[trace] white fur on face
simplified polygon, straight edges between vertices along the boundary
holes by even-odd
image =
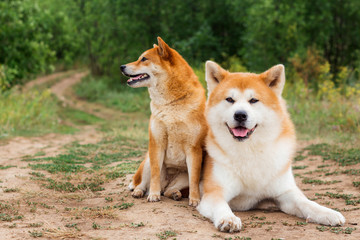
[[[236,88],[231,88],[228,92],[223,101],[219,102],[217,105],[210,108],[207,114],[208,121],[211,126],[218,126],[213,128],[214,135],[227,141],[235,141],[227,128],[226,123],[230,128],[234,128],[238,126],[238,122],[234,118],[234,114],[238,111],[242,111],[247,112],[248,118],[245,124],[245,128],[251,129],[257,126],[253,134],[246,141],[252,142],[261,141],[269,141],[277,138],[281,132],[281,120],[274,110],[270,108],[260,101],[252,104],[248,101],[253,98],[257,99],[256,92],[252,89],[247,89],[243,92]],[[236,102],[230,103],[225,100],[227,97],[231,97]]]

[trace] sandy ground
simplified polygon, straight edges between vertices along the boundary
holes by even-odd
[[[236,213],[242,220],[244,227],[242,232],[234,234],[218,232],[210,221],[204,218],[193,208],[187,205],[187,199],[176,201],[162,197],[162,202],[148,203],[145,199],[133,199],[127,188],[131,176],[110,181],[102,185],[106,190],[94,193],[86,190],[74,193],[63,193],[43,188],[37,183],[30,179],[32,170],[26,167],[29,163],[22,161],[25,155],[33,155],[41,151],[43,156],[53,156],[64,151],[64,145],[76,141],[83,143],[95,143],[101,140],[102,134],[96,131],[95,126],[87,126],[74,135],[49,134],[41,137],[33,137],[29,138],[19,137],[0,143],[0,165],[13,165],[17,167],[0,170],[0,206],[7,204],[8,208],[0,208],[0,214],[11,211],[13,215],[23,215],[22,219],[9,222],[0,220],[0,239],[32,239],[42,232],[41,239],[180,239],[244,239],[249,238],[256,239],[360,239],[360,206],[346,205],[344,200],[315,195],[315,193],[325,194],[327,192],[351,194],[359,196],[359,187],[355,188],[351,182],[360,181],[360,176],[343,174],[326,176],[321,172],[313,172],[319,170],[318,166],[326,164],[330,172],[351,169],[359,169],[359,165],[343,167],[332,161],[323,162],[321,157],[311,156],[299,162],[295,162],[293,166],[309,166],[304,169],[294,170],[294,174],[300,174],[296,179],[299,186],[309,198],[328,207],[340,209],[347,221],[343,227],[330,229],[326,228],[320,229],[320,225],[308,223],[303,219],[288,215],[278,211],[266,211],[256,210]],[[82,109],[89,109],[88,103],[67,95],[72,85],[87,73],[81,72],[64,79],[54,85],[51,89],[65,104]],[[342,181],[329,185],[319,185],[303,184],[301,176],[329,181],[336,180]],[[90,109],[96,109],[93,114],[112,117],[116,112],[96,104]],[[347,228],[357,228],[351,234],[335,233]],[[111,206],[120,205],[125,203],[130,204],[128,209],[111,208]],[[308,145],[310,142],[299,142],[299,149]],[[5,192],[9,188],[19,189],[14,192]],[[52,175],[44,171],[45,176]],[[312,174],[304,174],[312,170]],[[170,231],[166,236],[164,231]]]

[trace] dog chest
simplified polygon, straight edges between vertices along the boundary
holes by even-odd
[[[166,153],[164,161],[164,165],[165,164],[167,168],[174,168],[178,169],[185,170],[187,169],[186,160],[186,156],[183,150],[183,147],[181,146],[177,143],[173,142],[169,142],[168,147],[167,145]]]

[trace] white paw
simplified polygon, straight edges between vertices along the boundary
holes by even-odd
[[[233,216],[225,217],[220,219],[215,225],[218,229],[219,231],[226,232],[238,232],[241,230],[241,226],[242,226],[240,218],[235,216]]]
[[[196,207],[199,205],[200,201],[200,199],[197,199],[189,198],[189,206]]]
[[[144,191],[141,189],[137,188],[133,190],[135,191],[132,192],[132,196],[135,198],[142,198],[144,195]]]
[[[308,216],[306,220],[309,222],[312,222],[325,225],[334,226],[339,226],[344,225],[345,221],[345,219],[343,215],[339,212],[335,211],[331,209],[327,209],[324,211],[322,211],[317,214],[313,216]]]
[[[160,194],[158,193],[150,193],[147,198],[147,201],[150,202],[156,202],[160,201]]]

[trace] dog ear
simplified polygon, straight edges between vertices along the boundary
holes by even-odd
[[[273,67],[261,74],[261,76],[264,82],[279,96],[281,96],[285,83],[285,69],[284,65],[280,64],[274,66]]]
[[[228,71],[227,71],[222,68],[216,63],[212,61],[207,61],[205,65],[205,78],[207,83],[208,95],[208,97],[213,90],[225,77],[228,73]]]
[[[162,37],[157,37],[158,42],[158,46],[159,46],[157,50],[158,50],[158,53],[160,56],[161,57],[168,60],[171,58],[171,50],[169,46],[160,38]]]

